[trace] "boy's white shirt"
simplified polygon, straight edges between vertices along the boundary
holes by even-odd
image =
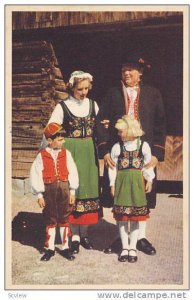
[[[45,188],[42,174],[43,168],[43,162],[42,157],[40,152],[35,159],[31,167],[30,174],[30,179],[31,189],[32,193],[37,195],[38,199],[43,197],[43,192],[44,194]],[[77,168],[71,154],[67,149],[66,151],[67,157],[66,162],[67,160],[67,168],[69,173],[68,175],[68,179],[70,186],[70,191],[71,195],[75,195],[75,191],[78,187],[79,185],[79,181]],[[51,154],[55,164],[56,165],[57,158],[59,153],[61,149],[54,150],[54,149],[47,147],[46,146],[46,151]]]
[[[113,161],[114,161],[116,165],[113,169],[109,168],[108,170],[109,174],[110,186],[114,186],[115,184],[116,177],[117,173],[118,159],[119,156],[121,151],[119,142],[118,144],[117,142],[112,148],[111,153],[111,157]],[[142,153],[144,157],[144,165],[150,162],[151,160],[151,150],[149,144],[146,142],[144,142],[142,148]],[[146,180],[150,182],[152,182],[155,176],[154,170],[153,167],[151,167],[147,169],[144,168],[142,169],[143,175]],[[124,142],[125,149],[128,151],[133,151],[137,149],[137,139],[133,140],[135,141],[128,141]],[[140,141],[140,145],[142,142],[143,141]]]

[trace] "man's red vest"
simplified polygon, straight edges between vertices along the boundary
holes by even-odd
[[[48,184],[49,183],[53,183],[57,181],[57,180],[64,181],[68,181],[68,175],[69,173],[67,168],[66,155],[66,150],[64,149],[61,150],[58,155],[56,163],[56,167],[53,159],[50,153],[49,153],[44,149],[43,148],[40,152],[42,157],[43,163],[43,172],[42,170],[43,175],[43,179],[44,183]]]

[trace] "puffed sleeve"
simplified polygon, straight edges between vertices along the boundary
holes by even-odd
[[[99,107],[97,103],[96,102],[95,100],[94,103],[95,114],[98,115],[99,109]]]
[[[49,124],[54,122],[55,123],[62,124],[63,122],[64,115],[62,107],[60,104],[57,104],[53,111],[49,120],[48,123]]]
[[[146,142],[144,142],[142,148],[142,153],[144,157],[144,165],[150,162],[151,161],[152,153],[151,155],[151,150],[149,144]],[[147,169],[145,168],[143,168],[143,175],[146,180],[150,182],[152,182],[155,177],[155,175],[153,167],[151,167]]]
[[[42,196],[42,194],[45,190],[42,173],[43,167],[43,163],[41,154],[39,153],[35,159],[31,167],[30,172],[30,179],[31,191],[32,193],[37,195],[38,198],[41,198]]]
[[[112,170],[109,166],[108,171],[110,183],[110,186],[114,186],[115,184],[116,177],[117,173],[117,167],[118,157],[120,154],[120,147],[119,143],[116,143],[112,148],[111,153],[111,157],[114,162],[115,162],[116,165]]]
[[[68,150],[66,150],[67,156],[67,167],[69,174],[69,181],[71,194],[75,194],[75,190],[78,188],[79,184],[79,180],[77,168],[75,163],[71,154]]]

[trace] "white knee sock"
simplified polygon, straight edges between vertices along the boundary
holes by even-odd
[[[132,250],[128,252],[130,253],[128,254],[131,255],[136,256],[136,251],[132,251],[133,250],[136,250],[136,246],[138,237],[139,229],[139,222],[130,221],[130,241],[129,250]]]
[[[80,242],[80,225],[75,224],[71,224],[70,227],[72,234],[72,241],[76,241]]]
[[[61,227],[59,228],[60,232],[60,233],[62,244],[61,248],[62,250],[70,248],[69,247],[69,227]]]
[[[128,255],[129,244],[128,241],[128,222],[126,221],[118,221],[117,223],[119,228],[119,232],[122,244],[122,248],[128,250],[123,250],[121,253],[121,255]]]
[[[45,247],[50,250],[53,250],[54,252],[55,248],[55,241],[56,231],[56,227],[48,227],[50,226],[46,227],[46,236]]]
[[[81,238],[88,237],[88,227],[90,226],[86,225],[80,225],[80,236]]]
[[[146,226],[147,222],[145,221],[139,221],[139,229],[138,240],[139,240],[146,237]]]

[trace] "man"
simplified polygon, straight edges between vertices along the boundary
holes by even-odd
[[[155,168],[158,162],[164,160],[165,132],[165,114],[162,99],[160,92],[156,89],[147,85],[145,85],[141,82],[144,68],[150,68],[142,58],[134,59],[129,58],[126,63],[123,64],[121,69],[122,79],[119,85],[114,87],[109,90],[103,103],[100,108],[99,121],[98,131],[99,141],[98,148],[100,156],[104,158],[104,163],[106,167],[112,168],[114,163],[110,155],[110,150],[114,143],[118,142],[118,138],[115,126],[116,121],[124,115],[127,114],[134,117],[139,120],[145,133],[142,139],[149,143],[152,151],[152,160],[144,167],[148,168],[152,166]],[[146,221],[141,221],[139,227],[139,233],[137,245],[137,249],[149,255],[153,255],[156,254],[156,250],[150,242],[146,238]],[[106,201],[109,201],[108,196],[109,183],[107,176],[107,170],[105,169],[103,181],[102,194],[102,202],[106,208]],[[152,192],[147,194],[148,206],[149,210],[155,208],[156,204],[156,182],[154,180]],[[113,252],[113,248],[109,247],[103,251],[108,254]]]

